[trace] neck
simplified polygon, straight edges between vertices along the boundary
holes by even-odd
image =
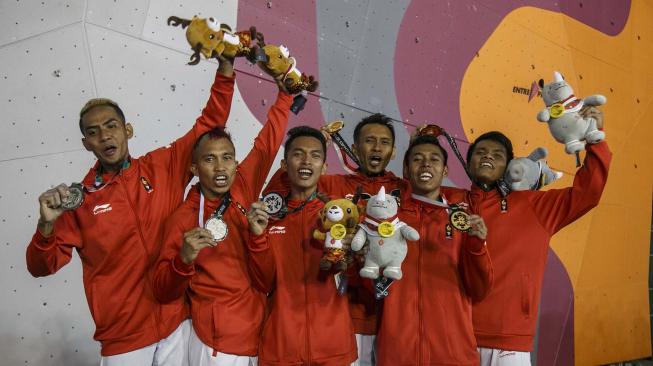
[[[440,187],[437,188],[431,191],[422,191],[413,189],[413,193],[419,196],[420,196],[424,197],[433,201],[438,201],[440,198]]]
[[[112,164],[101,163],[101,166],[102,172],[116,172],[121,170],[124,166],[126,161],[128,161],[129,157],[127,156],[119,161],[119,162]]]
[[[225,193],[218,193],[204,187],[205,186],[200,185],[200,190],[202,194],[205,198],[206,200],[210,200],[212,201],[220,199],[224,197]]]
[[[289,199],[294,200],[304,201],[311,197],[312,194],[316,191],[317,187],[318,186],[306,187],[308,188],[293,186],[291,186],[291,190],[290,192]]]

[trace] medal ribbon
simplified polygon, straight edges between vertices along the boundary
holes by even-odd
[[[336,152],[339,152],[338,156],[347,169],[353,172],[361,165],[360,161],[355,155],[351,149],[343,138],[338,132],[333,132],[331,136],[333,140],[339,148]],[[357,166],[358,167],[351,166],[351,164],[346,160],[345,156],[341,156],[343,151]]]
[[[284,198],[283,206],[277,214],[271,216],[279,220],[290,214],[297,212],[303,209],[307,203],[311,201],[317,197],[317,190],[311,194],[308,199],[304,201],[297,207],[289,211],[288,208],[287,203],[289,199],[290,193]]]
[[[129,168],[131,163],[129,156],[122,164],[121,168],[105,183],[102,177],[102,172],[103,170],[101,165],[97,170],[94,182],[93,187],[84,187],[87,192],[95,192],[99,191],[103,189],[108,185],[115,180],[118,175],[125,169]]]

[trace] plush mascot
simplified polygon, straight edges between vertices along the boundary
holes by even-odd
[[[419,240],[419,232],[397,218],[398,204],[394,197],[385,193],[385,188],[382,186],[378,193],[370,198],[367,202],[364,222],[359,225],[359,229],[352,240],[351,247],[354,251],[360,250],[366,242],[369,242],[369,249],[366,256],[364,266],[359,273],[361,277],[373,279],[379,278],[379,270],[384,267],[383,276],[393,280],[399,280],[402,276],[401,265],[407,253],[407,245],[406,240]]]
[[[551,170],[545,160],[548,153],[546,149],[542,147],[538,147],[526,157],[515,158],[510,161],[506,169],[504,180],[508,185],[512,191],[537,190],[545,186],[562,177],[563,173]]]
[[[185,19],[174,16],[170,16],[167,21],[168,25],[177,26],[181,25],[182,29],[187,28],[186,33],[187,40],[194,52],[190,59],[189,65],[196,65],[200,60],[200,54],[204,55],[206,59],[222,56],[229,58],[240,57],[245,57],[250,58],[252,53],[252,41],[258,37],[262,37],[262,35],[256,31],[256,27],[252,27],[247,31],[235,32],[226,24],[218,23],[213,17],[205,18],[200,18],[195,16],[190,20]]]
[[[347,248],[343,246],[342,240],[348,234],[353,234],[359,222],[359,207],[351,200],[343,198],[329,201],[328,201],[320,212],[319,228],[314,230],[313,237],[316,239],[324,242],[324,253],[320,262],[320,269],[327,271],[334,267],[337,272],[342,272],[346,270],[348,261],[347,254]]]
[[[302,93],[295,97],[290,110],[297,115],[303,108],[307,100],[305,96],[308,92],[314,92],[317,88],[319,84],[312,75],[307,75],[301,72],[297,67],[297,62],[295,58],[290,56],[288,48],[282,45],[279,46],[266,44],[262,34],[257,34],[257,47],[255,45],[250,57],[250,61],[257,62],[262,69],[268,74],[274,78],[282,82],[290,94],[295,94]]]
[[[580,165],[578,153],[584,148],[586,142],[592,144],[602,141],[605,137],[605,133],[597,129],[596,120],[592,118],[583,118],[579,113],[583,105],[598,106],[606,103],[606,97],[602,95],[593,95],[582,100],[575,97],[572,89],[557,70],[554,74],[554,81],[545,85],[543,79],[538,80],[542,95],[546,107],[538,113],[537,119],[542,122],[547,122],[551,133],[558,142],[565,144],[565,151],[569,154],[577,154],[577,165]]]

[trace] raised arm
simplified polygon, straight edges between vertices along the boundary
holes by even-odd
[[[247,189],[250,201],[257,200],[276,155],[282,143],[285,133],[287,125],[290,106],[292,102],[292,97],[280,88],[277,99],[268,112],[268,120],[260,131],[254,142],[254,146],[247,156],[241,163],[238,168],[238,173],[244,185]]]
[[[487,233],[487,229],[481,217],[476,215],[470,215],[471,230],[467,234],[463,234],[463,241],[461,247],[459,266],[459,270],[463,284],[466,292],[473,302],[481,301],[489,292],[492,286],[493,280],[493,269],[485,240]]]
[[[192,177],[188,169],[191,163],[192,149],[196,140],[204,133],[214,128],[225,126],[230,112],[234,90],[235,76],[231,61],[226,59],[221,61],[211,88],[208,101],[190,131],[167,147],[160,148],[149,153],[143,159],[157,165],[168,171],[171,180],[178,188],[183,190]]]
[[[48,190],[39,196],[40,214],[37,229],[26,249],[26,262],[28,271],[35,277],[47,276],[56,272],[70,261],[72,253],[72,249],[81,247],[81,235],[74,214],[70,211],[64,211],[61,205],[62,199],[69,193],[66,185],[62,184],[52,189]]]
[[[273,250],[270,245],[267,233],[268,216],[265,210],[263,202],[253,202],[248,212],[247,217],[250,229],[250,236],[247,242],[248,254],[248,266],[250,277],[254,286],[262,292],[266,293],[270,293],[274,286],[276,274],[276,265]]]
[[[169,303],[183,296],[190,283],[191,278],[195,275],[195,269],[192,261],[188,262],[183,260],[180,252],[185,240],[190,238],[191,234],[187,234],[180,225],[174,224],[179,214],[173,214],[167,221],[166,227],[163,237],[163,243],[159,258],[154,268],[153,283],[153,290],[156,298],[162,303]],[[195,240],[203,240],[199,232],[194,237]]]

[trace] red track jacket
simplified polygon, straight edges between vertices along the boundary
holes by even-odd
[[[474,305],[473,310],[474,327],[478,345],[483,347],[526,352],[532,350],[542,283],[550,238],[561,229],[582,216],[598,204],[608,176],[611,153],[605,141],[594,145],[587,145],[587,154],[583,166],[576,173],[572,187],[545,191],[523,191],[510,193],[507,197],[507,206],[502,214],[501,197],[497,191],[485,192],[474,185],[468,198],[472,210],[484,218],[488,227],[488,249],[492,256],[495,279],[493,289],[484,300]]]
[[[385,186],[386,191],[396,196],[400,195],[400,191],[406,186],[405,181],[387,170],[382,176],[374,177],[368,177],[358,172],[354,174],[324,175],[319,178],[318,190],[325,193],[332,198],[350,198],[355,194],[357,186],[361,186],[368,197],[377,194],[381,186]],[[370,289],[355,281],[358,276],[352,276],[348,290],[350,312],[354,326],[355,333],[371,335],[376,334],[376,303],[373,294]],[[290,190],[287,175],[280,169],[274,174],[264,192],[276,192],[284,196]]]
[[[54,273],[70,261],[73,248],[77,250],[82,262],[84,286],[88,304],[96,326],[94,338],[102,344],[101,355],[107,356],[129,352],[157,342],[171,334],[188,315],[183,299],[167,305],[160,305],[153,296],[147,269],[158,256],[162,223],[182,201],[185,188],[191,178],[189,168],[193,144],[201,134],[217,126],[224,126],[229,114],[232,99],[234,80],[218,74],[212,87],[210,98],[192,130],[169,146],[155,150],[138,159],[131,159],[130,167],[122,171],[101,190],[86,194],[82,206],[74,211],[65,212],[56,222],[53,234],[45,239],[37,230],[27,248],[27,268],[33,276],[46,276]],[[83,180],[85,186],[92,187],[100,163],[96,163]]]
[[[277,100],[268,113],[268,120],[259,133],[252,150],[238,167],[230,192],[232,201],[224,216],[229,228],[228,236],[215,247],[203,249],[191,265],[185,265],[179,256],[185,232],[198,226],[200,193],[198,184],[191,190],[186,200],[166,222],[160,258],[156,265],[153,285],[156,297],[165,303],[182,299],[186,293],[190,299],[193,327],[203,343],[222,353],[253,356],[257,355],[261,325],[263,321],[266,295],[253,288],[248,274],[246,241],[249,237],[248,224],[245,216],[236,203],[244,207],[257,200],[285,133],[292,97],[280,91]],[[222,202],[218,200],[205,200],[204,223]]]
[[[472,300],[477,301],[486,296],[492,285],[493,275],[490,255],[483,241],[455,230],[447,234],[446,226],[449,222],[447,208],[429,203],[405,195],[399,213],[400,219],[417,230],[421,236],[418,242],[408,242],[408,254],[402,265],[403,276],[401,280],[395,281],[389,289],[390,294],[384,299],[377,339],[377,366],[420,365],[478,365],[479,361],[472,324]],[[460,202],[465,197],[462,190],[450,197],[450,203]]]
[[[254,237],[248,242],[250,253],[250,266],[253,280],[262,291],[269,293],[269,314],[264,326],[258,362],[260,366],[297,365],[343,366],[348,365],[357,358],[357,351],[352,324],[348,309],[347,297],[338,295],[332,275],[320,271],[319,264],[322,254],[323,244],[312,239],[312,234],[318,223],[320,210],[325,204],[318,199],[312,199],[303,209],[289,215],[278,221],[272,221],[264,235]],[[291,210],[300,205],[301,201],[291,201],[287,204]]]

